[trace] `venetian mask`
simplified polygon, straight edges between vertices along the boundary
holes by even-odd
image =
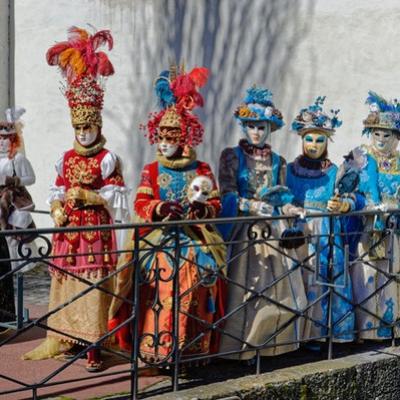
[[[159,133],[158,140],[158,148],[162,155],[168,158],[172,157],[176,153],[179,148],[179,141],[181,133],[181,129],[175,129],[161,128]]]
[[[0,153],[4,154],[8,154],[11,145],[11,141],[9,137],[9,136],[4,135],[0,135]]]
[[[372,145],[377,152],[384,154],[389,154],[397,148],[399,140],[396,134],[392,131],[388,129],[374,129],[371,136]]]
[[[213,185],[211,179],[206,176],[198,176],[192,180],[189,186],[188,193],[188,199],[190,203],[197,202],[205,203],[207,201],[212,190]]]
[[[255,121],[253,122],[247,122],[245,126],[245,132],[248,139],[249,143],[257,147],[263,147],[267,140],[271,132],[271,126],[270,122],[266,121]]]
[[[96,140],[98,136],[99,132],[99,128],[97,125],[91,124],[80,124],[74,126],[75,133],[75,137],[79,144],[85,147],[88,147],[93,144]]]
[[[323,156],[326,151],[327,147],[327,136],[320,133],[317,132],[313,133],[308,133],[303,136],[303,151],[305,156],[311,159],[319,159]]]

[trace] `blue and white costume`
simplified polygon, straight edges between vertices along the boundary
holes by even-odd
[[[360,262],[355,265],[352,270],[354,285],[354,295],[358,305],[356,311],[359,334],[360,338],[379,340],[393,337],[400,337],[398,326],[390,325],[400,318],[399,302],[400,298],[400,285],[396,280],[394,275],[400,273],[400,236],[398,232],[399,221],[398,216],[391,219],[395,226],[392,238],[383,234],[389,213],[374,217],[367,217],[363,219],[363,231],[359,248]],[[377,207],[381,209],[398,209],[400,196],[400,154],[396,149],[399,141],[400,129],[400,105],[396,102],[389,102],[370,91],[366,102],[370,104],[370,113],[364,123],[363,133],[371,137],[371,143],[353,150],[354,157],[361,167],[360,180],[360,189],[365,193],[369,208]]]

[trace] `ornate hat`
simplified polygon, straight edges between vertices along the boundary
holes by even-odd
[[[298,115],[292,123],[292,130],[297,131],[298,134],[302,136],[310,132],[319,132],[324,134],[329,137],[333,135],[336,129],[342,125],[342,122],[337,116],[340,110],[330,110],[330,116],[325,113],[322,107],[327,96],[320,96],[316,98],[315,103],[305,108],[301,109]]]
[[[151,114],[151,117],[147,124],[147,136],[151,144],[157,143],[158,131],[160,127],[180,129],[181,133],[179,142],[181,146],[194,147],[201,143],[204,132],[204,128],[196,115],[192,112],[195,107],[203,106],[204,102],[203,98],[197,89],[204,86],[208,78],[208,72],[207,68],[201,67],[195,67],[188,73],[185,72],[183,66],[171,65],[170,71],[162,71],[155,81],[155,91],[161,111]]]
[[[20,133],[22,130],[22,123],[20,120],[21,116],[27,111],[23,108],[19,107],[11,108],[6,109],[5,114],[6,117],[5,120],[0,120],[0,135],[10,135]]]
[[[388,101],[374,92],[370,91],[366,100],[366,104],[369,104],[370,112],[365,120],[363,121],[364,127],[362,134],[370,134],[373,128],[389,129],[391,130],[400,131],[400,105],[396,98],[392,101]]]
[[[244,102],[235,109],[234,116],[242,123],[246,123],[254,121],[269,121],[271,124],[271,132],[279,129],[284,125],[282,113],[275,107],[272,101],[272,93],[267,89],[266,89],[253,86],[247,90],[247,94],[243,101]]]
[[[99,79],[114,74],[114,70],[113,66],[104,52],[96,50],[103,45],[108,45],[108,49],[111,50],[113,46],[113,39],[109,30],[105,30],[99,31],[91,36],[86,30],[76,27],[71,27],[68,31],[68,41],[58,43],[50,48],[47,52],[46,57],[48,64],[57,66],[61,69],[62,75],[66,78],[67,84],[64,91],[71,111],[71,119],[73,125],[86,123],[95,124],[101,128],[102,124],[101,111],[103,107],[104,91],[103,86]]]

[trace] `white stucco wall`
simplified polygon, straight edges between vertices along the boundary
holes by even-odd
[[[0,0],[0,114],[0,118],[4,118],[3,110],[8,107],[9,96],[8,92],[9,88],[8,84],[9,82],[9,50],[8,29],[9,7],[8,0]]]
[[[204,65],[210,68],[211,78],[204,92],[206,106],[201,114],[206,126],[205,142],[199,148],[199,155],[216,167],[221,149],[237,142],[241,133],[232,118],[232,113],[247,87],[255,83],[269,87],[274,93],[275,102],[284,114],[287,125],[273,136],[272,145],[290,161],[300,152],[299,139],[288,129],[299,108],[310,104],[317,95],[327,95],[327,108],[340,108],[343,125],[337,132],[329,152],[332,159],[339,162],[344,154],[359,143],[363,120],[368,112],[364,102],[369,88],[388,97],[400,95],[400,82],[397,78],[397,67],[400,63],[400,53],[397,49],[400,3],[396,0],[218,0],[50,0],[22,0],[15,2],[16,103],[27,107],[25,135],[26,151],[37,173],[37,183],[31,190],[39,209],[46,208],[45,201],[47,190],[55,175],[53,165],[62,152],[71,146],[73,138],[66,103],[58,88],[60,79],[57,69],[46,65],[44,56],[47,48],[56,41],[64,40],[68,26],[90,23],[100,29],[111,28],[116,46],[110,55],[117,73],[108,80],[104,116],[104,133],[108,140],[108,147],[118,153],[124,161],[126,183],[132,187],[136,185],[142,165],[151,159],[154,150],[149,147],[137,126],[145,121],[149,112],[154,110],[155,102],[151,92],[153,79],[161,69],[167,67],[171,58],[183,58],[188,66]],[[38,225],[51,223],[46,219],[41,218]]]

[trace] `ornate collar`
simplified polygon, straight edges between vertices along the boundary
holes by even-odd
[[[73,144],[73,147],[76,152],[77,153],[82,156],[88,157],[96,154],[102,150],[104,148],[106,141],[105,137],[101,135],[100,141],[96,144],[90,147],[85,147],[80,144],[75,140]]]
[[[167,158],[161,154],[162,153],[157,152],[156,158],[159,163],[165,167],[168,168],[177,170],[182,169],[193,163],[196,159],[196,153],[194,149],[190,149],[189,151],[189,155],[187,157],[182,156],[178,158],[172,159]]]
[[[242,139],[239,141],[239,145],[246,154],[254,158],[260,159],[264,159],[268,158],[271,154],[271,147],[267,144],[266,144],[261,148],[255,146],[251,144],[246,140],[248,139]]]
[[[379,170],[382,171],[389,173],[390,172],[395,173],[393,172],[398,172],[398,162],[400,155],[400,153],[397,151],[389,155],[385,155],[375,150],[373,146],[368,146],[368,152],[376,161],[378,165]]]
[[[300,176],[314,178],[320,177],[324,175],[328,169],[332,166],[332,162],[327,158],[316,160],[308,158],[304,155],[300,155],[294,160],[293,165],[293,171],[295,175]]]

